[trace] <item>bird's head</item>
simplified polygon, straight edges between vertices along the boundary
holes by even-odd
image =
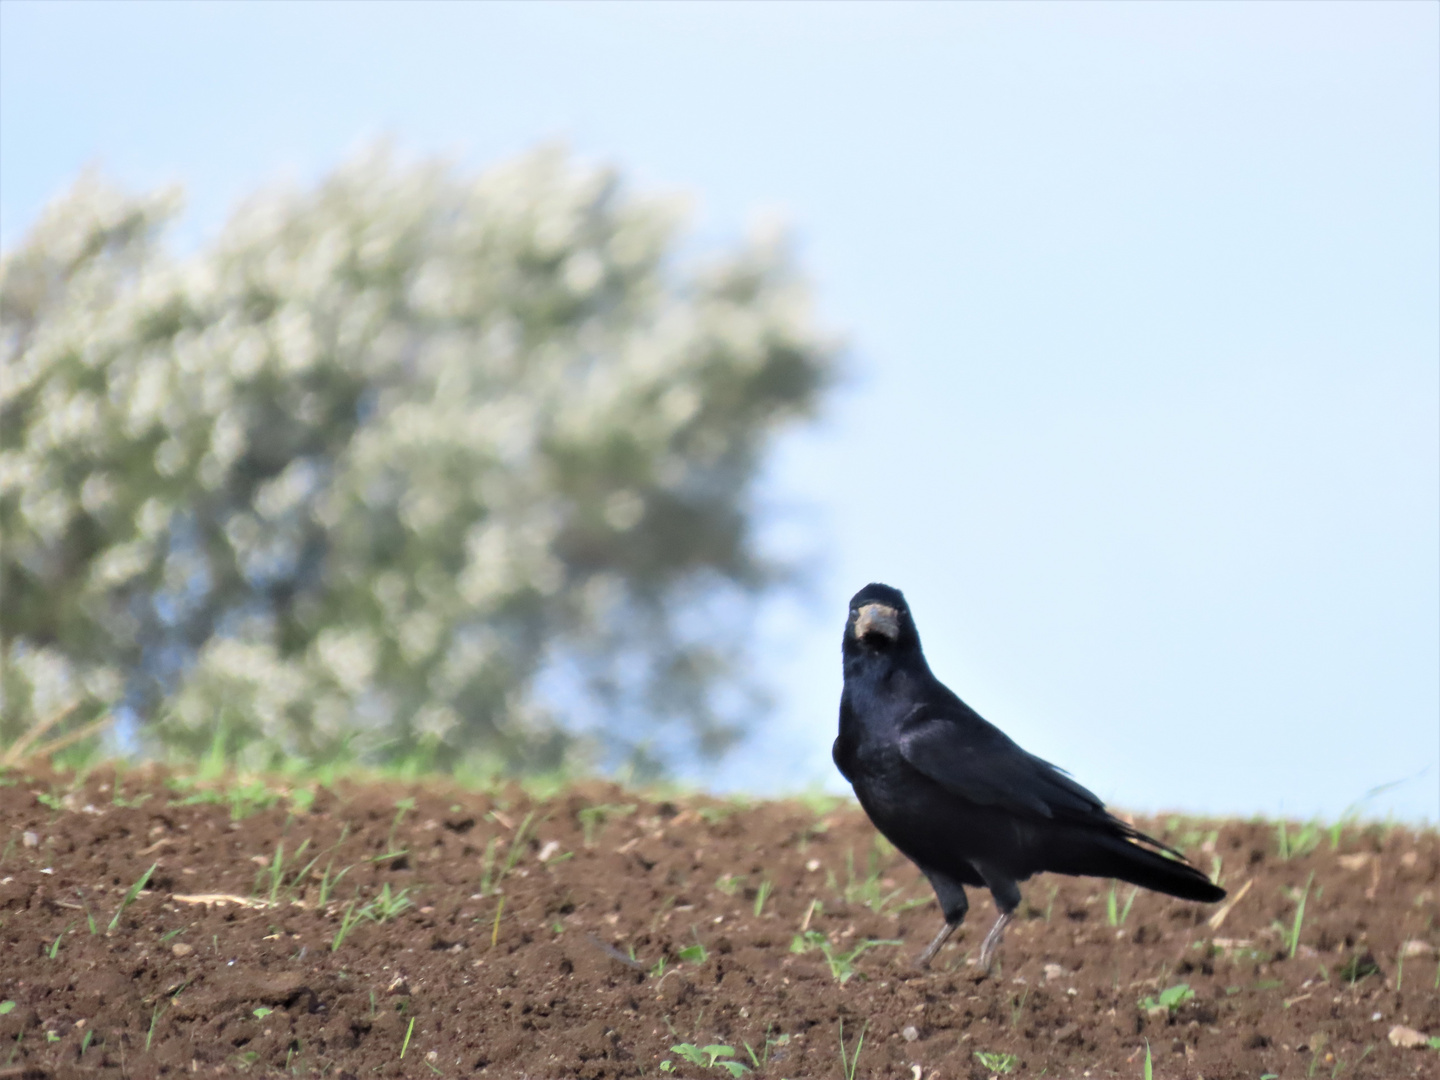
[[[857,592],[850,602],[844,644],[847,653],[859,650],[873,652],[890,652],[898,650],[919,649],[918,633],[901,590],[879,583],[872,583]]]

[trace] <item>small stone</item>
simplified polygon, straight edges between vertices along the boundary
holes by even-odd
[[[1394,1025],[1388,1033],[1388,1040],[1393,1046],[1401,1048],[1416,1048],[1425,1047],[1428,1043],[1428,1037],[1420,1032],[1402,1025]]]
[[[913,1025],[909,1025],[902,1029],[902,1037],[908,1042],[914,1042],[918,1040],[919,1036],[918,1029]]]
[[[29,848],[33,848],[38,847],[39,841],[38,834],[33,831],[27,830],[22,833],[22,842],[24,847]]]
[[[1043,965],[1043,975],[1046,982],[1052,982],[1063,977],[1065,972],[1061,965],[1053,963]]]
[[[171,950],[174,956],[179,957],[184,957],[193,953],[194,949],[192,945],[181,942],[173,944]]]
[[[1428,942],[1412,938],[1404,943],[1401,950],[1401,955],[1406,958],[1423,957],[1434,955],[1436,951],[1435,947]]]
[[[810,872],[814,872],[820,869],[821,864],[819,860],[811,858],[805,865],[806,870]]]

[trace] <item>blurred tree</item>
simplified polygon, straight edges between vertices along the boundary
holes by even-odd
[[[673,255],[682,216],[671,202],[625,193],[614,175],[545,150],[471,178],[439,165],[401,166],[380,149],[342,168],[315,190],[264,192],[245,205],[214,242],[184,261],[167,254],[161,233],[179,210],[176,194],[132,198],[89,176],[53,205],[0,269],[0,738],[8,741],[51,711],[80,700],[73,723],[115,706],[136,716],[143,740],[194,753],[222,730],[250,764],[352,755],[375,761],[424,755],[443,768],[475,754],[514,768],[547,767],[585,749],[636,755],[680,729],[690,746],[714,755],[732,740],[750,699],[741,694],[746,616],[779,575],[754,548],[751,490],[762,453],[781,426],[812,411],[833,370],[833,349],[816,329],[782,243],[764,237],[687,272]],[[606,720],[597,741],[582,738],[555,714],[556,688]]]

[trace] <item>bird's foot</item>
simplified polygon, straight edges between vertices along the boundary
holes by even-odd
[[[982,943],[979,960],[979,965],[983,972],[988,975],[992,969],[998,949],[1003,939],[1005,929],[1012,918],[1012,913],[1003,911]]]
[[[946,922],[931,942],[915,961],[915,966],[922,969],[927,967],[934,956],[960,924],[960,920],[953,922]]]

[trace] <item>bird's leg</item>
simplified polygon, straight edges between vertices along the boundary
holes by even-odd
[[[962,885],[943,873],[921,866],[922,870],[934,888],[945,922],[927,948],[917,957],[916,964],[917,968],[926,968],[934,956],[963,921],[968,910],[968,901]]]
[[[937,934],[923,952],[916,959],[916,967],[923,968],[928,967],[931,960],[961,923],[962,919],[957,919],[953,922],[949,921],[944,923]]]
[[[997,951],[1002,941],[1005,928],[1013,917],[1013,913],[1009,911],[1002,911],[999,917],[982,942],[979,960],[982,970],[987,974],[991,971]]]

